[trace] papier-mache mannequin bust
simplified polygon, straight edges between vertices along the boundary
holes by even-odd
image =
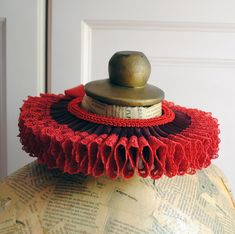
[[[66,90],[64,95],[44,94],[39,97],[29,97],[22,106],[19,121],[20,139],[24,150],[37,159],[4,179],[0,184],[0,233],[121,233],[167,233],[235,233],[235,214],[233,198],[226,180],[219,169],[210,162],[217,157],[219,138],[218,121],[208,113],[194,109],[188,109],[164,100],[164,91],[147,83],[151,70],[150,64],[144,53],[133,51],[122,51],[114,54],[109,63],[109,79],[93,81],[85,85]]]

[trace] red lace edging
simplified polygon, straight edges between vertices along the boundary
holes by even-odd
[[[27,101],[24,101],[19,118],[19,136],[24,150],[30,154],[30,156],[37,157],[39,162],[45,164],[50,168],[59,168],[64,172],[72,174],[81,172],[87,175],[91,174],[96,177],[105,174],[114,179],[118,177],[129,178],[136,172],[142,177],[149,176],[154,179],[160,178],[163,174],[170,177],[187,173],[192,175],[197,170],[208,166],[213,158],[217,157],[219,141],[218,133],[219,133],[217,120],[209,113],[194,109],[189,109],[164,101],[164,105],[173,110],[187,113],[191,118],[191,124],[188,128],[177,134],[169,134],[167,138],[155,136],[153,127],[148,127],[143,129],[149,132],[148,137],[140,133],[140,136],[134,135],[129,138],[114,129],[113,133],[109,134],[96,135],[91,129],[88,131],[74,131],[66,125],[59,124],[50,117],[50,109],[51,105],[66,97],[62,95],[47,94],[40,97],[29,97]],[[178,125],[169,125],[170,130],[174,132]]]

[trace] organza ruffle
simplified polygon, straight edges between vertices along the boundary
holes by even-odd
[[[175,105],[171,102],[164,101],[164,104],[174,112],[175,116],[174,120],[169,123],[160,125],[145,127],[141,128],[137,127],[117,127],[94,123],[80,119],[68,112],[68,103],[74,98],[67,95],[44,94],[39,97],[30,97],[24,102],[19,119],[19,136],[24,150],[32,156],[38,158],[38,162],[46,165],[50,168],[58,168],[66,173],[83,173],[87,175],[91,174],[96,177],[103,175],[105,173],[110,177],[114,179],[118,177],[129,178],[136,172],[142,177],[149,176],[154,179],[160,178],[163,174],[170,177],[187,173],[192,175],[198,169],[204,168],[208,166],[213,158],[217,157],[219,141],[219,133],[217,120],[209,113],[194,109],[189,109]]]

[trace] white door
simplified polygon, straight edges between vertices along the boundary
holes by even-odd
[[[148,56],[152,65],[152,74],[149,82],[161,87],[166,92],[166,99],[171,100],[179,104],[191,107],[195,107],[211,112],[219,119],[221,131],[221,139],[219,159],[214,162],[221,168],[228,178],[230,183],[235,191],[235,152],[234,141],[235,123],[234,119],[235,113],[234,103],[235,97],[235,10],[235,0],[182,0],[178,1],[158,0],[121,0],[117,1],[111,0],[103,0],[97,1],[93,0],[58,0],[52,2],[52,71],[51,86],[52,92],[58,93],[67,88],[96,79],[106,78],[108,74],[107,69],[108,61],[115,51],[126,50],[141,50]]]
[[[29,95],[36,95],[44,91],[44,64],[45,60],[44,55],[44,36],[45,38],[44,27],[45,0],[0,0],[0,86],[0,171],[0,178],[10,173],[32,160],[21,148],[22,148],[18,138],[18,123],[19,109],[22,104],[24,99]]]

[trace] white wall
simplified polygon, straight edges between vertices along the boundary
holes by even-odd
[[[121,0],[117,1],[111,0],[94,1],[90,0],[59,0],[53,1],[52,28],[52,91],[56,93],[61,92],[67,88],[96,79],[107,78],[107,64],[109,59],[116,50],[139,50],[144,52],[150,59],[152,66],[152,73],[150,82],[162,88],[166,93],[166,98],[182,105],[199,108],[211,112],[219,119],[221,131],[221,139],[219,159],[214,161],[222,170],[228,178],[231,185],[235,191],[235,172],[234,168],[235,160],[234,134],[235,130],[235,123],[233,119],[235,115],[234,101],[235,97],[234,87],[235,83],[235,1],[231,0],[181,0],[177,1],[161,0]]]

